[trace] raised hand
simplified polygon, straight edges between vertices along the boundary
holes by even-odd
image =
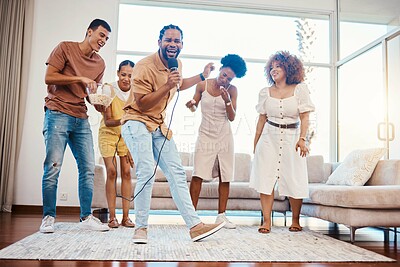
[[[220,88],[221,92],[221,96],[225,102],[226,103],[231,102],[230,94],[228,92],[225,88],[221,86]]]
[[[209,63],[204,67],[203,75],[206,79],[207,78],[209,77],[211,72],[214,70],[215,70],[215,68],[214,63],[211,62]]]

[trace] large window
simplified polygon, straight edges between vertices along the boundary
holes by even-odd
[[[264,65],[269,56],[279,50],[286,50],[297,55],[304,60],[308,69],[307,82],[312,93],[311,97],[316,105],[316,111],[311,117],[311,131],[315,132],[311,144],[311,154],[319,154],[328,159],[330,154],[330,96],[331,92],[330,71],[330,49],[329,20],[328,16],[302,14],[301,16],[287,13],[283,13],[278,16],[275,10],[274,15],[254,13],[247,9],[245,13],[231,11],[227,12],[181,8],[177,7],[163,7],[121,4],[119,10],[118,38],[117,51],[117,66],[123,59],[130,59],[136,62],[145,56],[158,50],[157,42],[160,30],[164,25],[173,24],[180,26],[183,31],[183,49],[180,55],[183,65],[183,76],[188,77],[200,73],[207,62],[214,62],[217,70],[209,77],[215,77],[220,66],[219,59],[229,53],[239,54],[247,61],[248,71],[245,77],[234,79],[232,83],[238,87],[238,105],[237,116],[232,125],[235,141],[235,152],[253,153],[253,139],[258,115],[255,110],[259,91],[267,85],[264,73]],[[174,114],[171,128],[174,132],[174,137],[179,149],[183,151],[193,151],[201,118],[200,109],[193,114],[185,107],[185,103],[193,97],[194,87],[180,93]],[[172,104],[169,104],[169,117],[172,113]]]
[[[342,59],[348,56],[384,35],[400,26],[399,13],[399,0],[385,0],[384,4],[378,1],[368,1],[368,2],[361,0],[337,0],[339,3],[339,27],[340,33],[339,37],[340,41],[340,58]]]
[[[374,41],[386,33],[389,28],[385,25],[374,24],[368,23],[361,23],[349,22],[341,21],[340,26],[340,57],[344,58],[357,50]]]
[[[378,138],[378,133],[379,125],[384,122],[384,96],[382,64],[382,55],[381,53],[382,47],[379,45],[340,67],[338,71],[339,82],[338,99],[338,151],[338,160],[343,161],[345,156],[355,149],[374,147],[380,147],[384,145]]]
[[[337,108],[338,137],[337,142],[338,151],[337,160],[342,161],[352,150],[375,147],[385,147],[389,150],[385,157],[390,158],[399,158],[399,141],[395,137],[395,133],[399,126],[397,122],[399,117],[398,101],[399,91],[399,79],[397,79],[399,70],[399,6],[399,0],[387,0],[383,6],[380,2],[372,1],[368,3],[358,0],[344,0],[339,2],[340,60],[337,64],[338,84],[337,99],[338,103]]]

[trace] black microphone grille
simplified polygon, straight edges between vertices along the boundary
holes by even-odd
[[[178,69],[178,62],[176,58],[168,58],[168,67],[171,71],[172,70]]]

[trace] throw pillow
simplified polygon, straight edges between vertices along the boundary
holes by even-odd
[[[329,177],[326,184],[341,185],[350,185],[363,186],[368,180],[371,176],[378,162],[387,150],[384,148],[373,148],[371,149],[365,149],[352,151],[344,160],[335,170]]]

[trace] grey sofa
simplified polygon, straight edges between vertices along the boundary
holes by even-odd
[[[307,216],[319,218],[331,222],[342,224],[350,228],[350,240],[354,243],[355,233],[356,230],[363,227],[394,227],[395,229],[400,226],[400,160],[380,160],[377,165],[371,177],[364,186],[331,185],[325,184],[329,176],[335,169],[339,163],[324,163],[322,156],[314,156],[311,161],[308,161],[309,179],[309,198],[304,199],[301,214]]]
[[[335,223],[343,224],[350,228],[351,239],[353,243],[356,229],[363,227],[400,227],[400,160],[383,160],[379,161],[371,177],[365,186],[353,186],[331,185],[325,184],[329,176],[340,163],[326,163],[322,156],[308,156],[307,161],[310,194],[308,199],[304,199],[301,214],[306,216],[315,217]],[[251,168],[251,155],[236,152],[235,157],[235,176],[231,186],[227,210],[240,210],[261,211],[259,195],[255,190],[249,188],[249,179]],[[171,196],[167,181],[161,170],[157,170],[152,194],[151,209],[166,210],[177,210]],[[92,209],[107,209],[105,189],[106,174],[104,166],[99,164],[96,168]],[[198,210],[218,210],[218,180],[210,182],[204,182],[198,205]],[[286,212],[291,210],[288,199],[275,193],[273,210],[284,214],[286,223]],[[181,157],[186,173],[189,186],[192,175],[192,154],[182,152]],[[132,168],[132,183],[134,188],[136,182],[136,171]],[[117,208],[122,208],[121,198],[117,198]],[[120,195],[120,179],[118,179],[118,192]],[[130,206],[133,208],[133,201]]]
[[[261,211],[261,207],[258,193],[249,187],[249,180],[252,160],[250,154],[239,153],[235,153],[235,171],[234,180],[230,186],[230,193],[227,208],[229,210],[240,210]],[[167,180],[161,170],[157,168],[152,194],[151,209],[162,210],[177,210],[176,206],[171,196]],[[203,182],[197,209],[201,210],[218,210],[218,180],[216,179],[210,182]],[[94,192],[92,204],[92,209],[107,209],[107,204],[105,190],[106,173],[104,165],[98,164],[96,168],[94,184]],[[188,187],[192,177],[193,153],[181,152],[180,156],[187,175]],[[284,197],[275,194],[276,200],[273,207],[274,211],[283,213],[286,216],[286,211],[290,210],[288,200]],[[133,189],[136,184],[136,175],[134,167],[131,171]],[[122,208],[122,202],[120,198],[117,198],[117,208]],[[120,194],[120,178],[117,181],[117,193]],[[133,200],[131,206],[133,209]]]

